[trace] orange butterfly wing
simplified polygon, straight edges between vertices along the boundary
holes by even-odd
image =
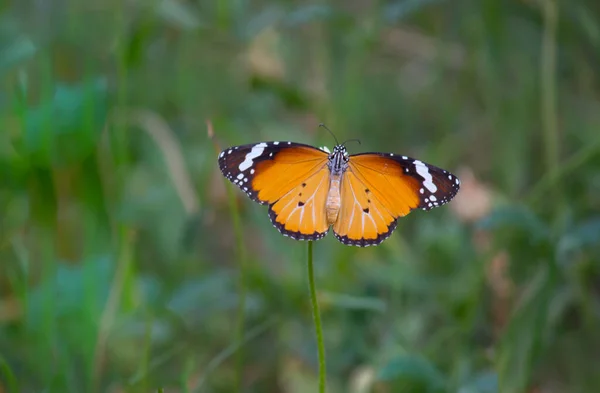
[[[274,226],[283,234],[297,240],[316,240],[320,239],[326,235],[329,229],[329,225],[326,218],[325,206],[329,185],[329,171],[326,165],[313,175],[303,181],[280,198],[270,206],[269,215]]]
[[[222,174],[249,195],[251,199],[262,204],[269,204],[269,216],[273,224],[282,234],[298,240],[316,240],[324,237],[329,228],[325,214],[325,202],[329,185],[328,153],[308,145],[289,142],[263,142],[257,144],[238,146],[224,150],[219,156],[219,164]]]
[[[350,156],[348,168],[344,174],[341,186],[341,212],[333,228],[336,238],[344,244],[362,246],[377,245],[390,236],[397,224],[397,218],[406,215],[416,208],[428,210],[446,203],[452,199],[459,189],[460,183],[454,175],[442,169],[405,156],[381,153],[366,153]]]

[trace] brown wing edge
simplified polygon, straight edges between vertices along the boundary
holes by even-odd
[[[346,245],[362,247],[376,246],[380,244],[385,240],[390,237],[393,232],[396,228],[398,219],[396,219],[388,225],[388,231],[378,234],[377,238],[373,239],[367,239],[363,238],[354,240],[349,238],[348,236],[339,236],[334,230],[334,235],[338,241]]]

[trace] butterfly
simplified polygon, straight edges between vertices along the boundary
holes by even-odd
[[[224,150],[218,156],[219,167],[224,176],[248,195],[254,201],[269,206],[269,216],[273,225],[284,235],[297,240],[318,240],[324,237],[332,225],[335,237],[343,244],[363,247],[377,245],[389,237],[396,227],[398,218],[406,215],[414,209],[430,210],[449,202],[460,189],[460,181],[456,176],[445,170],[410,157],[389,153],[372,152],[349,155],[344,143],[339,144],[337,140],[332,152],[325,148],[318,148],[301,143],[274,141],[234,146]]]

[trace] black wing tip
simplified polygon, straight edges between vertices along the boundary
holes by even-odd
[[[345,245],[361,247],[361,248],[380,245],[382,242],[390,237],[397,226],[397,218],[389,225],[387,231],[378,235],[376,239],[365,239],[363,238],[355,240],[351,239],[346,236],[342,236],[338,234],[334,231],[334,235],[338,241]]]
[[[269,203],[258,198],[258,193],[251,187],[253,176],[252,168],[247,168],[251,171],[240,171],[233,170],[228,166],[227,157],[236,151],[247,146],[250,147],[257,145],[255,144],[251,145],[233,146],[225,149],[220,152],[218,156],[218,160],[219,168],[223,176],[242,191],[253,201],[263,205]],[[237,176],[244,173],[244,177],[240,180]]]
[[[423,210],[428,211],[446,204],[450,202],[457,194],[459,192],[461,183],[458,177],[451,173],[443,169],[439,169],[440,172],[435,174],[437,178],[435,182],[439,185],[443,183],[450,184],[446,191],[442,193],[434,192],[430,192],[424,187],[420,188],[425,192],[421,192],[420,204],[418,207]],[[443,177],[441,182],[438,177]]]
[[[304,241],[316,241],[320,240],[325,237],[329,233],[329,226],[325,232],[316,232],[316,231],[311,234],[304,234],[297,232],[286,230],[284,226],[276,221],[277,217],[275,213],[272,209],[272,205],[270,205],[268,211],[270,220],[272,224],[283,236],[288,237],[295,240]]]
[[[239,146],[234,146],[222,150],[219,154],[218,157],[218,162],[219,168],[224,176],[228,178],[229,179],[227,169],[227,156],[228,156],[239,148]],[[233,181],[231,178],[230,180]]]

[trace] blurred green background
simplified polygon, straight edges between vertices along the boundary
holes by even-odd
[[[363,145],[350,145],[351,152],[386,151],[413,156],[455,172],[463,184],[453,203],[427,213],[419,210],[400,220],[394,235],[377,248],[344,247],[331,236],[315,244],[316,279],[324,326],[329,392],[360,393],[410,392],[509,393],[600,392],[600,3],[596,0],[454,0],[352,1],[176,0],[139,1],[95,0],[8,1],[0,6],[0,392],[150,392],[162,387],[165,392],[313,392],[317,381],[316,350],[306,275],[306,244],[282,237],[269,223],[267,209],[252,202],[222,178],[216,162],[217,148],[274,139],[332,146],[332,137],[316,126],[323,120],[341,139],[360,138]]]

